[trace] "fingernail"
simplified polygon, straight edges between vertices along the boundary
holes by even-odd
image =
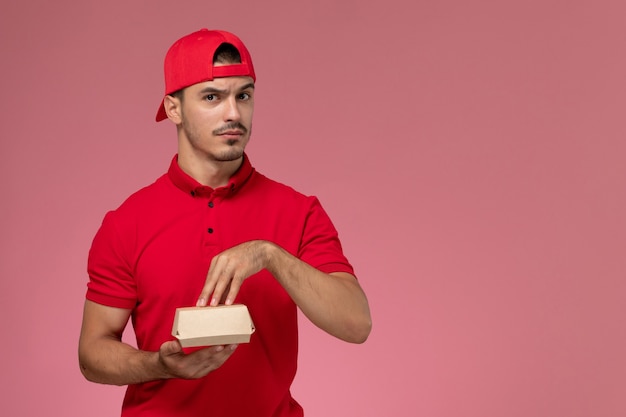
[[[207,301],[203,298],[199,298],[196,304],[196,306],[200,307],[205,306],[206,302]]]
[[[216,306],[218,304],[218,300],[215,298],[214,297],[211,301],[211,306]]]
[[[230,350],[233,351],[236,349],[237,349],[238,345],[234,344],[232,345],[230,345]]]

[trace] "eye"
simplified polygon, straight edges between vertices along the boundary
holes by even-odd
[[[212,101],[216,99],[216,96],[213,94],[209,94],[205,96],[205,100],[210,101]]]
[[[251,97],[252,96],[248,93],[243,93],[239,94],[239,99],[242,100],[249,100]]]

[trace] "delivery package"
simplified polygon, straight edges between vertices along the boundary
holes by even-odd
[[[176,309],[172,333],[178,340],[183,348],[192,347],[248,343],[252,334],[255,330],[248,308],[242,304],[224,305],[212,307],[186,307]]]

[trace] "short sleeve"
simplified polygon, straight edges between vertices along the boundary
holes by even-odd
[[[108,306],[127,309],[131,309],[135,306],[137,298],[136,284],[133,272],[132,250],[134,238],[127,228],[123,235],[120,231],[120,226],[117,222],[116,212],[112,211],[106,215],[101,226],[93,240],[88,259],[88,271],[89,279],[86,298],[91,301]]]
[[[329,217],[321,205],[318,199],[314,197],[310,197],[311,203],[304,227],[298,257],[303,261],[325,273],[340,272],[346,272],[354,275],[354,271],[352,266],[344,255],[337,231]]]

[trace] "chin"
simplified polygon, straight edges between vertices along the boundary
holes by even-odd
[[[234,161],[239,159],[243,156],[244,152],[243,148],[238,147],[236,148],[232,148],[230,149],[215,155],[215,160],[223,162],[227,162]]]

